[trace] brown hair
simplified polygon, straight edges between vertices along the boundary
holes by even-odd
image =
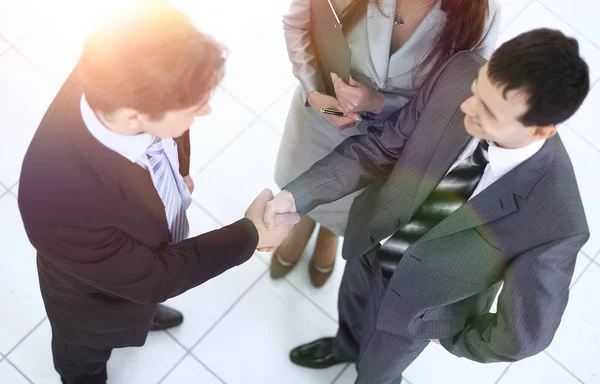
[[[489,12],[489,0],[441,0],[441,10],[447,13],[447,19],[443,29],[437,41],[425,60],[421,65],[421,69],[427,65],[433,63],[430,73],[434,75],[442,66],[453,54],[465,50],[469,50],[475,47],[482,37],[484,30],[485,21]],[[340,16],[346,36],[361,18],[366,14],[368,3],[373,1],[380,11],[380,0],[357,0],[353,0],[343,11]]]
[[[155,119],[161,119],[167,111],[188,108],[200,103],[216,88],[224,75],[225,49],[210,37],[198,31],[193,24],[185,15],[166,3],[157,1],[131,8],[120,14],[92,33],[85,42],[78,68],[87,100],[92,108],[107,114],[124,107],[132,108]]]

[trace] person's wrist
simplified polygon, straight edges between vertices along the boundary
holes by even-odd
[[[308,94],[307,100],[310,106],[316,109],[315,104],[319,103],[318,102],[319,95],[320,96],[324,94],[321,91],[317,90],[316,90]]]
[[[281,192],[287,200],[291,202],[291,211],[293,212],[297,212],[297,209],[295,199],[293,195],[289,190],[283,189]]]
[[[373,91],[372,103],[368,111],[377,115],[380,114],[383,109],[385,105],[385,98],[384,94],[378,91]]]

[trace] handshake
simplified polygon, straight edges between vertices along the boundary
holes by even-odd
[[[296,223],[300,222],[300,217],[297,212],[294,197],[289,191],[283,190],[275,197],[270,189],[264,189],[246,210],[245,215],[255,226],[258,232],[259,238],[257,250],[270,252],[274,251],[276,247],[280,245]]]

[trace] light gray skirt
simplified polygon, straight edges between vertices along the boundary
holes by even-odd
[[[282,188],[331,152],[343,141],[349,137],[367,132],[368,122],[362,122],[354,127],[339,131],[311,107],[305,105],[301,95],[299,86],[295,92],[287,119],[275,167],[275,182]],[[362,191],[358,191],[332,203],[320,206],[309,213],[310,217],[342,237],[345,230],[350,208],[354,199]]]

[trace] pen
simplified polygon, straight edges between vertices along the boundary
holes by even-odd
[[[324,114],[332,115],[341,117],[345,116],[344,112],[340,111],[336,109],[328,108],[321,108],[320,112]],[[374,120],[375,118],[375,114],[368,112],[362,112],[364,113],[359,113],[359,114],[363,120]]]

